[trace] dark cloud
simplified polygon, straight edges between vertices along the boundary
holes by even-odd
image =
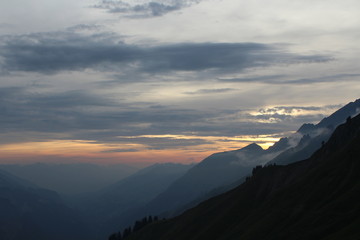
[[[115,39],[119,38],[109,33],[100,33],[89,35],[85,35],[68,31],[66,32],[36,33],[27,35],[13,36],[7,36],[0,39],[0,54],[2,59],[0,67],[3,72],[19,71],[36,72],[48,74],[64,71],[80,71],[91,68],[101,71],[120,72],[130,72],[132,76],[143,73],[152,74],[161,74],[180,71],[195,72],[210,71],[214,73],[223,73],[240,72],[250,68],[270,66],[276,64],[292,64],[319,61],[329,61],[330,57],[319,55],[302,55],[290,53],[276,45],[253,43],[189,43],[162,45],[154,47],[131,45]]]
[[[119,152],[117,153],[122,152],[138,152],[141,150],[137,149],[113,149],[111,150],[101,151],[101,153],[115,153]]]
[[[347,80],[354,81],[358,81],[358,76],[359,78],[360,74],[335,74],[337,75],[333,75],[316,78],[307,78],[292,80],[286,81],[285,84],[303,84],[322,83],[337,82]]]
[[[339,74],[331,75],[320,77],[308,78],[296,79],[292,79],[288,76],[284,75],[279,75],[261,76],[257,77],[239,78],[218,78],[218,81],[223,82],[230,82],[243,83],[256,82],[270,84],[274,84],[279,85],[277,84],[286,85],[298,85],[320,83],[327,83],[343,81],[358,81],[358,76],[359,78],[360,74],[354,73],[356,74]]]
[[[224,72],[239,72],[246,69],[258,67],[263,67],[275,64],[291,64],[303,62],[324,61],[329,61],[328,57],[318,55],[308,56],[296,55],[277,48],[275,45],[270,45],[255,43],[190,43],[186,44],[178,44],[156,47],[148,50],[149,57],[143,59],[143,67],[146,72],[179,71],[197,71],[212,70]]]
[[[177,11],[179,10],[200,2],[200,0],[165,0],[149,1],[145,3],[141,4],[130,4],[123,1],[109,0],[102,0],[100,3],[94,6],[96,8],[105,9],[109,11],[107,12],[114,13],[118,13],[123,14],[128,17],[139,18],[144,18],[161,16],[166,14],[170,12]]]
[[[275,83],[279,81],[279,79],[281,79],[285,77],[285,75],[267,75],[265,76],[246,77],[240,78],[218,78],[217,80],[221,82],[232,82],[241,83],[256,82],[267,83],[265,82]]]
[[[287,131],[292,131],[298,128],[305,122],[317,122],[324,116],[318,113],[323,108],[317,107],[277,107],[273,109],[259,109],[260,115],[250,113],[246,110],[203,110],[181,109],[174,106],[157,105],[153,103],[128,103],[106,97],[78,91],[58,93],[34,93],[25,88],[0,88],[0,135],[3,140],[8,142],[29,141],[52,139],[73,139],[95,141],[107,143],[131,143],[144,144],[150,149],[158,149],[184,147],[212,143],[201,139],[178,139],[167,137],[157,138],[132,136],[151,135],[165,135],[170,134],[181,135],[218,136],[227,136],[271,134]],[[291,115],[299,109],[310,111],[303,115]],[[332,107],[325,106],[326,110]]]
[[[100,25],[92,24],[80,24],[72,26],[68,28],[67,29],[67,30],[72,32],[83,31],[99,31],[103,29],[104,28]]]
[[[134,46],[127,45],[121,42],[114,42],[111,34],[106,33],[94,34],[90,36],[86,36],[69,32],[53,32],[51,33],[36,33],[27,35],[15,36],[9,36],[2,38],[0,53],[3,60],[2,69],[8,71],[22,71],[48,73],[55,73],[60,71],[83,70],[87,68],[102,67],[109,63],[126,65],[138,59],[139,49]]]
[[[86,93],[82,91],[76,90],[78,91],[69,91],[61,93],[56,94],[33,94],[30,98],[31,100],[26,105],[36,106],[38,108],[44,109],[48,108],[57,109],[73,108],[82,107],[112,107],[119,105],[114,101]]]
[[[165,106],[159,106],[152,103],[124,103],[120,101],[115,102],[111,99],[78,91],[59,93],[40,93],[34,94],[28,91],[24,88],[0,88],[0,110],[1,114],[0,123],[1,132],[19,132],[30,131],[48,133],[68,133],[72,135],[79,134],[80,139],[87,136],[90,140],[98,137],[105,140],[114,141],[111,138],[121,135],[163,134],[168,133],[170,129],[176,132],[184,131],[185,127],[191,123],[211,116],[214,114],[194,110],[170,108]],[[90,131],[89,135],[86,131]]]
[[[1,115],[0,122],[0,128],[2,132],[23,131],[53,132],[72,131],[78,129],[101,128],[99,124],[83,118],[88,117],[98,108],[105,107],[119,107],[111,100],[79,91],[73,91],[62,93],[43,94],[30,92],[25,88],[14,88],[0,88],[0,111]],[[86,121],[88,125],[84,124]]]

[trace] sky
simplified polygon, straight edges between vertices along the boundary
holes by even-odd
[[[266,0],[131,0],[1,0],[0,5],[0,163],[73,162],[144,164],[159,162],[197,162],[214,152],[234,150],[255,142],[266,148],[282,137],[293,133],[304,123],[315,123],[347,103],[360,97],[360,49],[358,42],[360,35],[360,2],[355,0]]]

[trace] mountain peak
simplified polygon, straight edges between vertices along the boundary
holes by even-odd
[[[263,151],[263,148],[257,144],[255,143],[251,143],[253,144],[250,144],[240,150],[255,151]]]

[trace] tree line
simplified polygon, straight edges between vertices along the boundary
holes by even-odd
[[[154,217],[150,215],[151,216],[145,217],[140,220],[135,221],[133,227],[130,226],[126,228],[122,231],[120,231],[116,233],[111,234],[108,239],[109,240],[122,240],[126,238],[132,233],[136,232],[140,230],[147,225],[153,222],[159,221],[157,216],[154,216]]]

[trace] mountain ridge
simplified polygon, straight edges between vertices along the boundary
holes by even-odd
[[[257,169],[249,180],[231,191],[210,199],[187,211],[183,214],[175,218],[150,225],[130,236],[128,240],[139,240],[156,239],[160,240],[171,239],[177,240],[184,239],[194,240],[202,239],[231,240],[229,239],[260,240],[292,239],[290,240],[311,239],[331,240],[336,239],[360,239],[360,230],[356,227],[360,220],[360,181],[358,172],[360,171],[360,115],[337,127],[328,142],[327,142],[308,159],[285,166],[276,166],[272,165]]]
[[[169,186],[167,190],[160,194],[146,206],[146,214],[157,215],[164,213],[167,215],[172,215],[174,211],[189,203],[202,195],[206,194],[216,188],[231,184],[236,181],[246,176],[250,173],[252,168],[259,164],[263,164],[270,155],[273,156],[274,152],[270,152],[268,156],[268,152],[255,143],[253,143],[245,147],[237,150],[221,152],[212,154],[190,169],[184,175]]]
[[[348,117],[352,117],[360,112],[360,99],[358,99],[353,102],[347,104],[333,113],[329,116],[324,118],[317,124],[305,123],[298,129],[297,133],[302,134],[302,137],[296,146],[294,146],[283,152],[267,163],[268,164],[277,164],[284,165],[305,159],[311,156],[321,145],[327,141],[337,126],[345,122]]]
[[[336,126],[345,121],[349,114],[353,115],[360,110],[360,99],[347,104],[322,120],[317,124],[306,123],[302,125],[296,133],[288,137],[283,137],[272,146],[265,150],[261,148],[258,144],[252,143],[240,149],[229,151],[215,153],[207,157],[190,169],[184,176],[173,183],[166,191],[162,193],[149,203],[144,211],[148,214],[167,216],[167,217],[176,215],[180,210],[190,206],[206,196],[212,196],[211,192],[219,192],[227,190],[244,180],[251,172],[252,168],[259,165],[286,164],[302,160],[311,156],[330,136]],[[323,125],[329,125],[324,128]]]

